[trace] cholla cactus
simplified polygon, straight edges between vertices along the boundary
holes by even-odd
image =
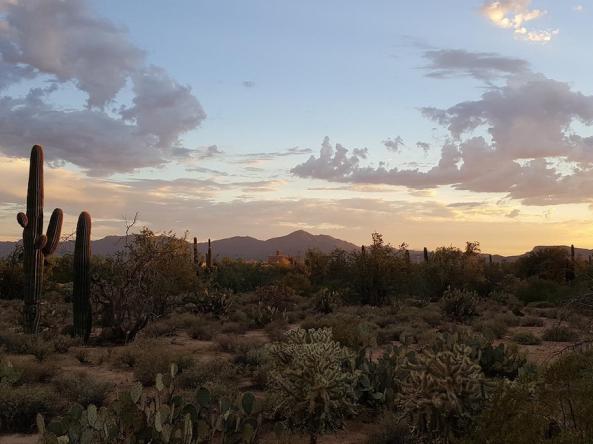
[[[270,386],[276,412],[286,419],[287,426],[291,429],[309,433],[311,443],[316,443],[318,435],[336,430],[341,427],[346,416],[355,413],[354,406],[356,402],[355,386],[359,375],[354,368],[355,355],[333,339],[331,329],[305,330],[299,328],[286,333],[285,341],[272,344],[268,347],[271,358]]]
[[[410,354],[405,365],[409,372],[408,377],[401,383],[401,391],[397,399],[398,408],[408,417],[416,432],[432,439],[442,438],[446,441],[458,431],[463,430],[472,417],[477,411],[484,396],[484,377],[480,367],[473,357],[473,350],[465,344],[458,343],[441,351],[425,350],[416,354]]]
[[[452,289],[448,288],[445,292],[441,301],[441,307],[445,315],[452,320],[462,322],[467,320],[472,317],[477,315],[477,306],[479,298],[476,292],[463,289]]]

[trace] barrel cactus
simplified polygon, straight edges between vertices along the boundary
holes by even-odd
[[[52,212],[46,234],[43,234],[43,217],[44,183],[43,170],[44,156],[43,147],[36,145],[31,149],[27,197],[27,207],[26,214],[21,212],[17,216],[17,221],[23,229],[23,247],[25,280],[24,287],[24,329],[26,333],[37,334],[39,329],[40,315],[40,304],[43,282],[44,263],[46,258],[55,252],[59,242],[63,218],[63,213],[61,209],[57,208]]]
[[[83,338],[86,343],[91,333],[92,321],[92,312],[90,300],[90,278],[91,246],[90,242],[91,224],[91,216],[86,212],[82,212],[79,216],[77,225],[73,265],[73,274],[74,278],[73,287],[73,322],[74,326],[73,331],[75,336]]]

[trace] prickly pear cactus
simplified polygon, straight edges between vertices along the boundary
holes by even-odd
[[[85,409],[79,405],[73,405],[66,416],[52,420],[47,426],[42,416],[38,414],[37,425],[43,444],[75,443],[84,444],[137,443],[166,444],[199,444],[217,442],[240,444],[252,444],[256,441],[261,422],[261,412],[256,406],[255,396],[250,393],[241,394],[234,402],[223,399],[216,404],[207,389],[201,388],[195,393],[195,402],[187,402],[179,395],[175,393],[174,382],[178,367],[173,363],[169,374],[156,376],[155,387],[147,392],[139,382],[128,391],[119,394],[117,399],[107,407],[98,408],[91,404]]]

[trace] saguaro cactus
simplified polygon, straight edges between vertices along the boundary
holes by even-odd
[[[23,231],[24,271],[25,278],[24,289],[24,318],[23,322],[25,333],[38,334],[40,315],[40,301],[42,290],[44,265],[45,259],[55,251],[59,242],[63,218],[62,209],[56,208],[52,213],[47,230],[47,234],[43,235],[43,212],[44,190],[43,170],[44,156],[43,148],[36,144],[31,150],[27,197],[27,207],[26,214],[21,212],[17,214],[17,220]]]
[[[428,263],[427,262],[429,261],[429,257],[427,248],[425,247],[424,246],[423,252],[424,262]]]
[[[213,266],[212,255],[211,241],[212,240],[208,239],[208,249],[206,259],[207,270],[211,270]]]
[[[90,237],[91,229],[91,216],[86,212],[81,212],[79,216],[77,224],[73,266],[73,273],[74,277],[73,288],[73,331],[75,336],[83,338],[86,343],[91,333],[92,321],[92,310],[90,302],[90,273],[91,251]]]

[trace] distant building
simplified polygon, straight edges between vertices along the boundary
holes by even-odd
[[[270,265],[285,266],[289,266],[293,265],[293,260],[290,256],[282,254],[279,250],[277,250],[275,255],[269,256],[267,262]]]

